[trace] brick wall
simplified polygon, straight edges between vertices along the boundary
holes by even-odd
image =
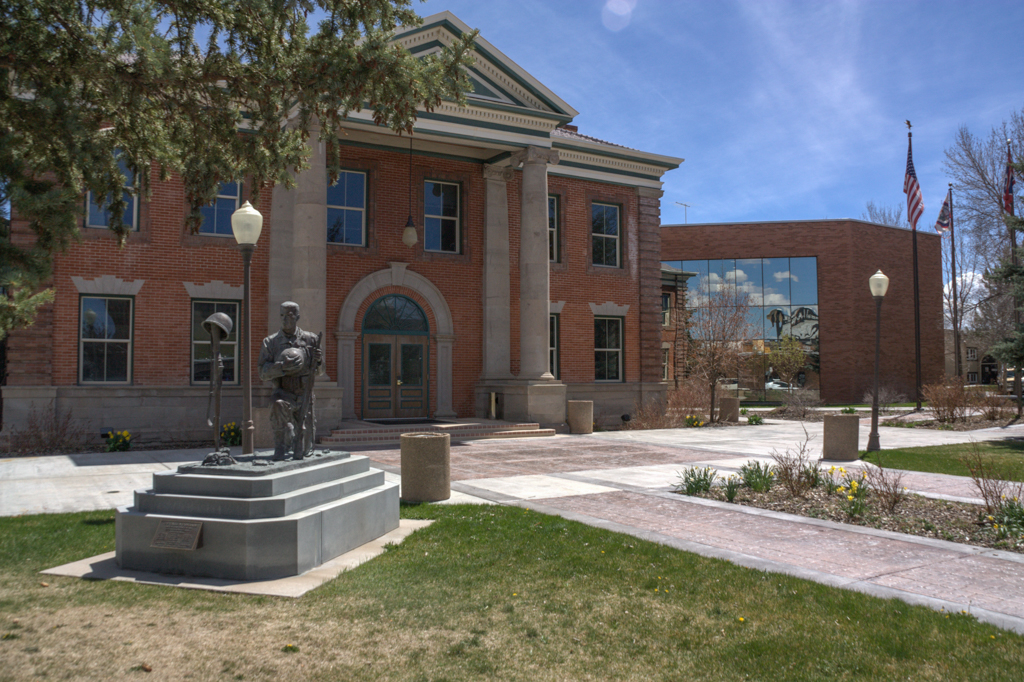
[[[9,350],[10,385],[74,386],[78,381],[79,294],[71,277],[94,278],[109,274],[128,281],[145,280],[134,303],[132,384],[138,387],[190,385],[191,304],[183,282],[204,283],[218,280],[234,286],[242,286],[242,259],[232,238],[188,235],[183,226],[186,209],[179,177],[161,183],[153,170],[152,197],[140,204],[140,228],[121,249],[108,230],[83,228],[81,241],[54,259],[54,281],[58,293],[54,304],[42,311],[34,328],[10,334]],[[406,152],[345,146],[343,165],[368,171],[368,249],[328,244],[325,349],[329,376],[337,378],[337,341],[333,334],[345,296],[359,280],[400,261],[438,287],[451,310],[455,331],[453,374],[453,408],[461,417],[474,414],[474,387],[482,372],[482,291],[484,216],[484,183],[481,164],[431,156],[414,156],[412,210],[420,242],[411,250],[400,241],[409,211],[409,158]],[[567,383],[588,383],[594,380],[593,319],[588,302],[630,305],[625,322],[624,374],[626,382],[657,381],[661,376],[639,342],[656,349],[660,343],[657,331],[651,331],[659,304],[657,292],[658,199],[638,196],[635,188],[549,176],[549,190],[562,198],[563,260],[551,269],[551,300],[567,302],[561,315],[561,379]],[[461,185],[462,253],[454,255],[423,252],[422,195],[424,178],[456,182]],[[596,268],[590,264],[590,201],[609,201],[620,205],[625,236],[622,268]],[[264,231],[252,262],[252,334],[254,354],[267,329],[269,232],[272,228],[270,189],[261,194],[257,207],[264,216]],[[519,371],[519,283],[520,173],[508,183],[511,260],[511,370]],[[370,300],[387,293],[402,293],[420,302],[432,323],[434,312],[415,292],[400,289],[375,291]],[[361,344],[356,343],[356,407],[361,412]],[[436,345],[431,343],[430,381],[436,387]],[[641,290],[638,280],[652,277],[654,284]],[[260,384],[249,358],[254,385]]]
[[[890,279],[889,291],[882,305],[881,385],[889,385],[913,399],[915,381],[912,235],[911,231],[854,220],[825,220],[768,223],[676,225],[661,228],[663,261],[736,258],[817,257],[821,385],[821,397],[828,402],[859,402],[873,384],[875,319],[875,304],[868,288],[868,278],[880,268]],[[918,235],[922,384],[940,381],[943,373],[941,241],[937,235],[921,231]]]

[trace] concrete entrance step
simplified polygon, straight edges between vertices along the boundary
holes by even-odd
[[[361,421],[346,422],[345,428],[332,430],[332,434],[321,439],[321,445],[332,447],[343,447],[361,445],[399,445],[401,433],[449,433],[452,442],[501,438],[547,437],[557,434],[555,429],[542,428],[536,423],[521,423],[496,420],[468,420],[455,422],[437,422],[418,424],[379,425]]]

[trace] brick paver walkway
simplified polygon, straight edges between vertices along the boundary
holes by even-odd
[[[460,444],[451,448],[451,472],[454,490],[504,503],[516,504],[610,528],[751,567],[791,574],[831,585],[953,611],[967,609],[981,619],[1024,634],[1024,555],[969,546],[676,495],[670,492],[677,471],[693,463],[733,470],[748,459],[765,455],[710,450],[593,435],[561,437],[540,440],[478,441]],[[949,498],[969,500],[977,495],[969,478],[906,471],[903,484],[912,491]],[[400,449],[365,452],[379,466],[396,473],[400,470]]]

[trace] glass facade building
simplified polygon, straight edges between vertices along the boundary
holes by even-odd
[[[738,325],[735,339],[714,339],[720,341],[734,341],[742,344],[742,358],[733,378],[722,380],[726,386],[737,391],[743,400],[778,400],[780,392],[802,388],[817,390],[819,375],[819,338],[817,258],[813,257],[666,261],[662,265],[696,274],[688,278],[685,306],[690,316],[690,333],[696,340],[721,326],[700,323],[710,306],[726,306],[745,318],[747,323]],[[772,356],[787,340],[790,350],[794,346],[790,338],[798,342],[805,355],[804,367],[792,376],[780,377],[772,362]]]

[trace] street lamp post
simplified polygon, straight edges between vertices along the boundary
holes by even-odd
[[[250,455],[254,454],[254,426],[252,420],[252,404],[251,371],[249,364],[250,346],[250,269],[252,257],[262,229],[263,217],[247,200],[231,217],[232,232],[242,254],[244,265],[244,287],[243,312],[241,318],[239,365],[242,378],[243,394],[242,455]]]
[[[872,419],[871,430],[867,447],[868,452],[880,451],[878,427],[878,409],[879,381],[881,317],[880,317],[882,301],[887,291],[889,280],[880,270],[869,278],[869,287],[876,304],[876,338],[873,399],[872,406]]]

